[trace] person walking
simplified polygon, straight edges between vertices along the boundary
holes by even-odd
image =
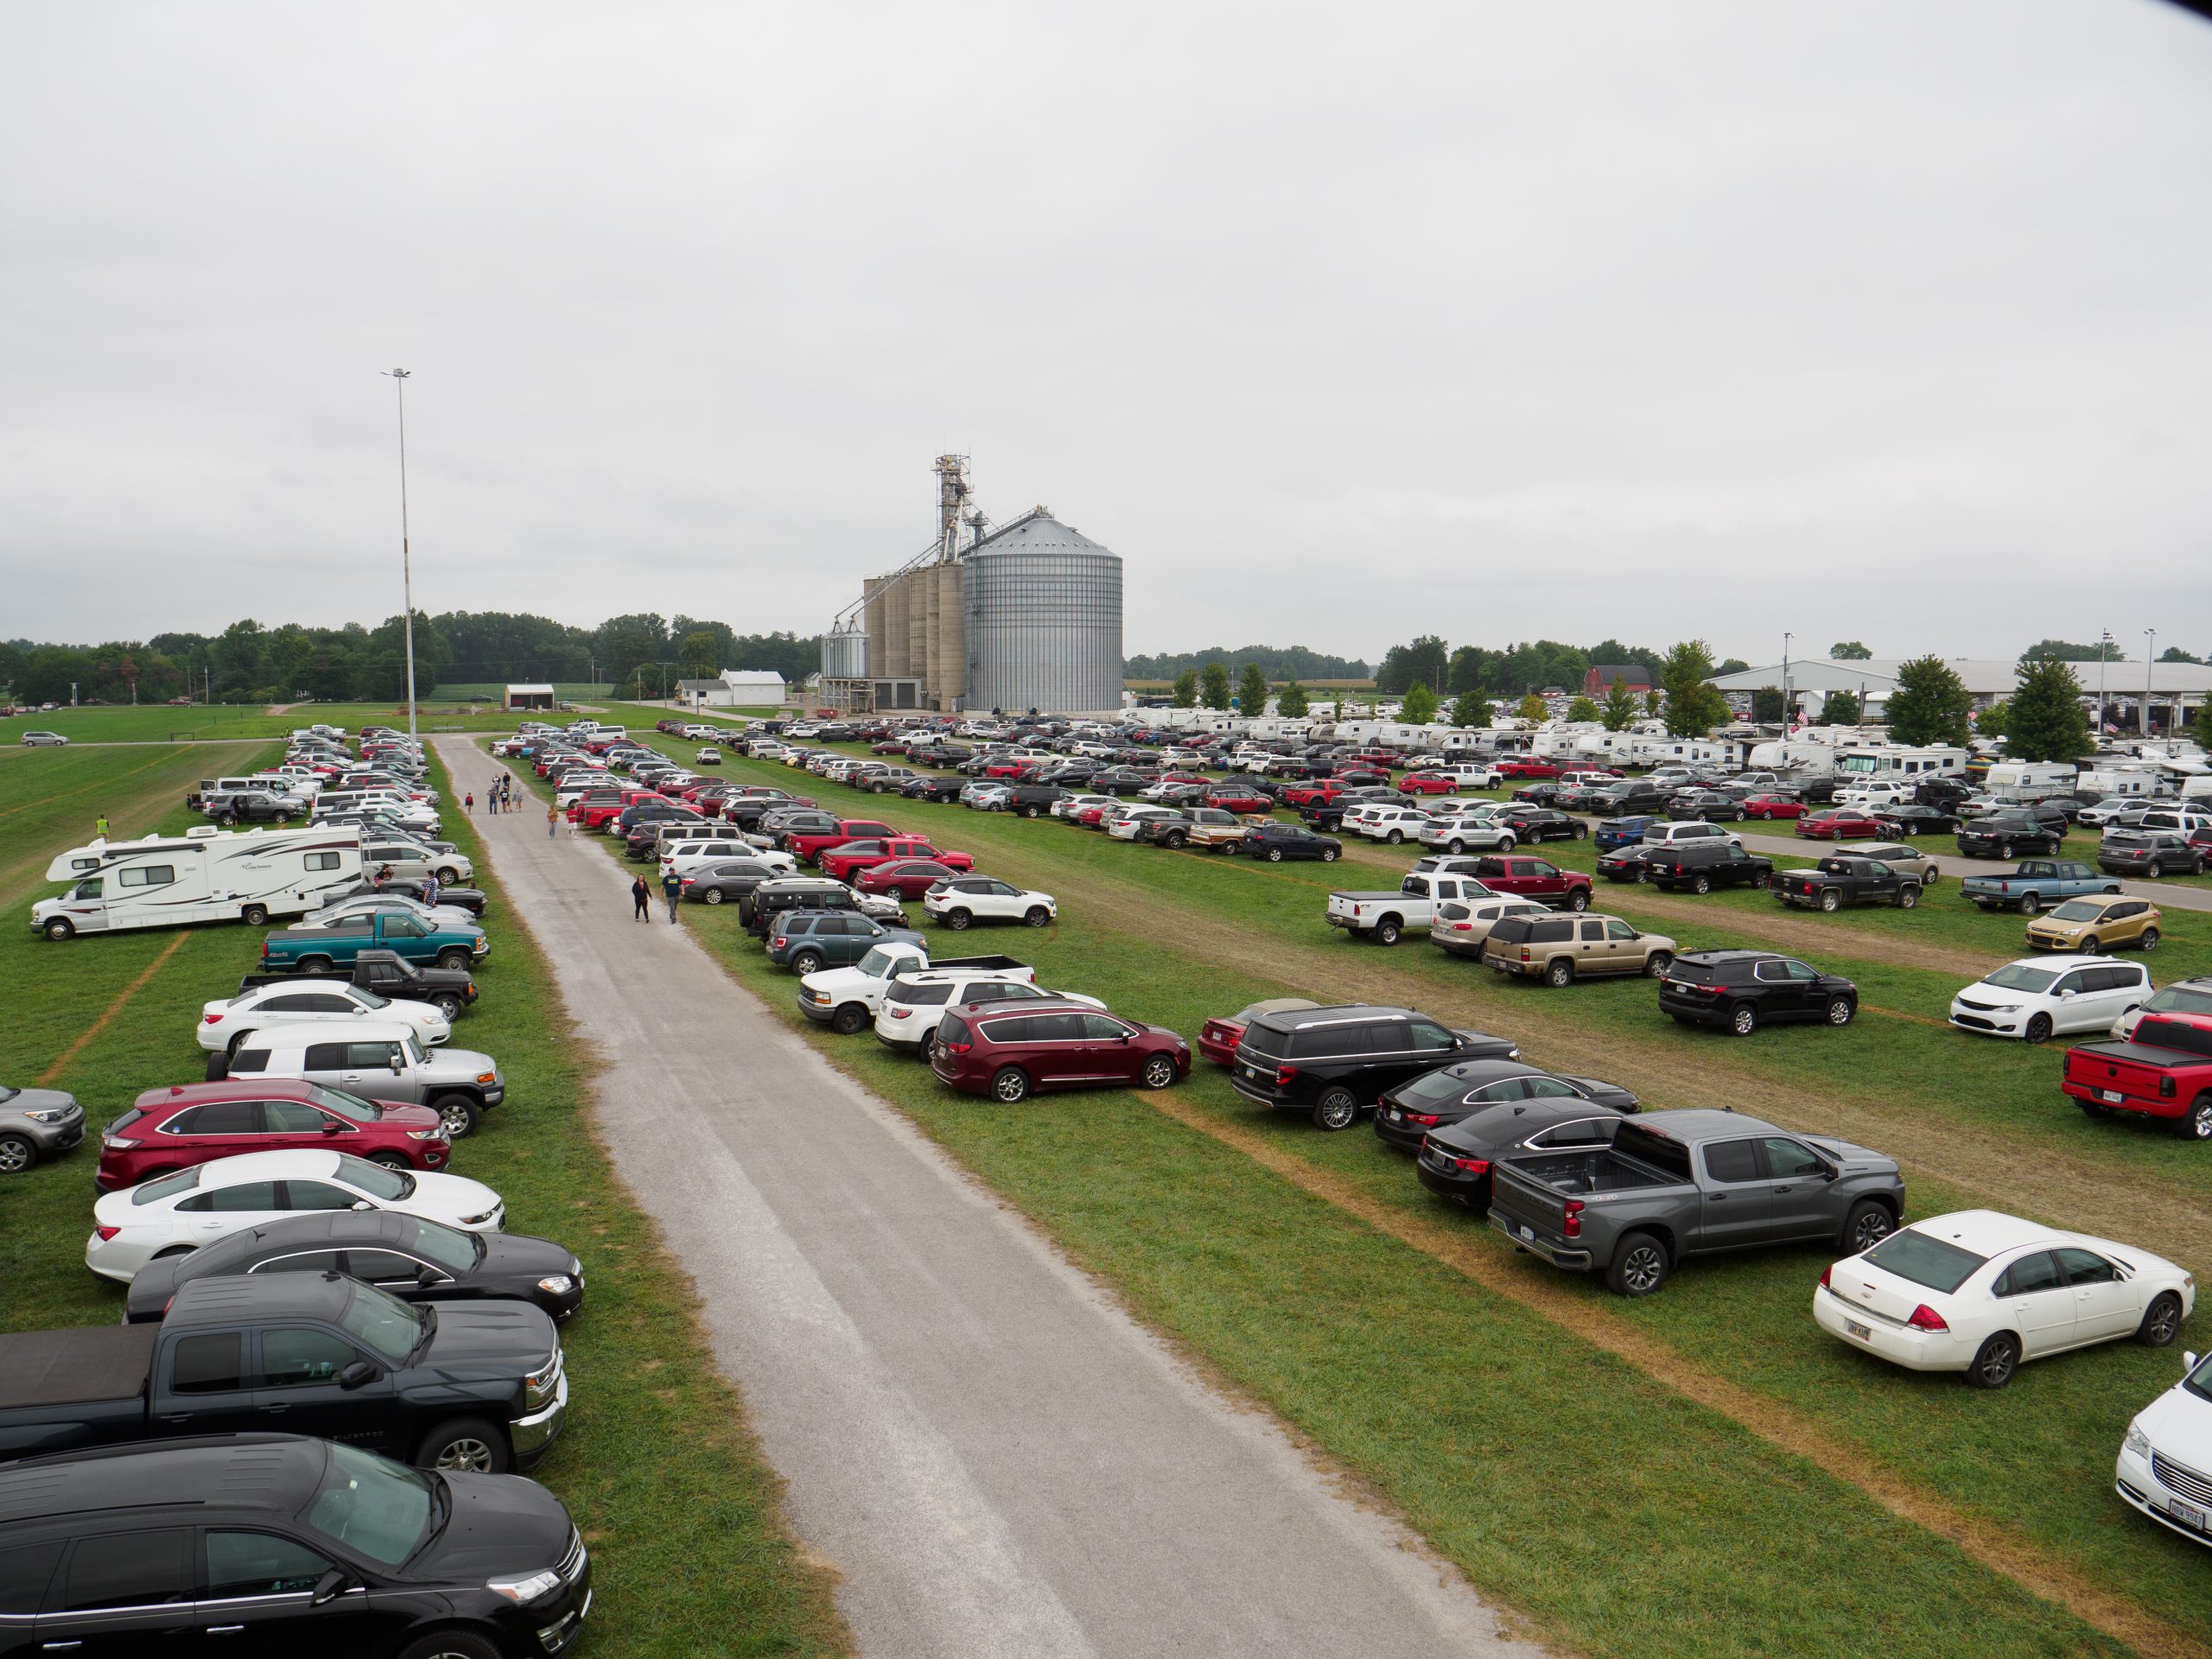
[[[110,833],[110,822],[104,812],[96,817],[95,824],[96,837],[104,840],[107,838]]]
[[[465,804],[467,811],[470,816],[474,816],[474,799],[473,791],[465,794]]]
[[[557,805],[552,805],[548,808],[546,817],[549,839],[557,836],[560,820],[560,814]]]
[[[672,867],[663,874],[662,885],[667,905],[669,920],[672,925],[678,921],[678,908],[682,895],[683,880]]]
[[[634,879],[630,891],[633,900],[633,919],[650,922],[651,889],[640,874]]]
[[[435,872],[425,874],[421,884],[421,902],[427,907],[435,907],[438,902],[441,887]]]

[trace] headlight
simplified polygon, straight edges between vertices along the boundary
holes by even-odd
[[[524,1379],[527,1402],[532,1408],[542,1406],[554,1398],[563,1371],[562,1353],[557,1348]]]
[[[553,1274],[537,1281],[537,1287],[551,1294],[564,1294],[573,1288],[574,1281],[568,1274]]]
[[[443,1132],[442,1128],[406,1132],[407,1138],[419,1141],[442,1138]]]
[[[1994,1005],[1994,1011],[2006,1014],[2017,1012],[2021,1005],[2016,1004]]]
[[[473,1216],[463,1217],[459,1224],[465,1227],[473,1227],[483,1224],[493,1219],[499,1213],[496,1205],[494,1209]]]
[[[486,1581],[487,1589],[518,1605],[527,1604],[547,1597],[559,1589],[563,1582],[556,1570],[546,1569],[526,1576],[496,1578]]]
[[[67,1109],[39,1109],[27,1111],[24,1115],[33,1122],[50,1125],[65,1121],[70,1116]]]
[[[2136,1423],[2131,1422],[2126,1433],[2124,1442],[2124,1450],[2146,1460],[2152,1453],[2152,1446],[2147,1436]]]

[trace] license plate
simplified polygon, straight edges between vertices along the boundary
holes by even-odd
[[[1402,1114],[1400,1110],[1394,1109],[1387,1110],[1386,1116],[1391,1122],[1397,1122],[1402,1121]]]
[[[2167,1511],[2171,1518],[2182,1524],[2201,1532],[2212,1531],[2212,1522],[2208,1522],[2207,1511],[2196,1506],[2170,1498],[2167,1504]]]
[[[1532,1228],[1527,1225],[1521,1225],[1518,1230],[1521,1237],[1525,1240],[1534,1240],[1534,1232]]]
[[[2099,1098],[2106,1102],[2117,1103],[2123,1101],[2125,1097],[2121,1091],[2110,1090],[2101,1089],[2096,1091]]]
[[[1871,1341],[1872,1332],[1870,1328],[1863,1325],[1846,1319],[1845,1324],[1847,1333],[1856,1338]]]

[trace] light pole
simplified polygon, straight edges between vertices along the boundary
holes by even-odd
[[[1789,677],[1791,645],[1794,635],[1785,631],[1785,646],[1783,664],[1783,692],[1784,699],[1783,727],[1785,738],[1791,734],[1793,706],[1791,698]]]
[[[2142,735],[2147,739],[2150,734],[2150,710],[2155,659],[2155,641],[2156,631],[2154,627],[2145,629],[2146,643],[2145,692],[2140,724]]]
[[[2101,744],[2105,733],[2107,720],[2106,686],[2106,665],[2113,637],[2108,628],[2101,632],[2100,645],[2100,679],[2098,702],[2097,737]]]
[[[398,441],[403,526],[403,562],[404,631],[406,666],[406,691],[410,743],[417,738],[415,663],[412,646],[411,557],[409,536],[404,442],[404,383],[411,372],[402,368],[382,372],[394,378],[398,406]]]

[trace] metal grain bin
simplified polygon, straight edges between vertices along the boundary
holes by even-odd
[[[1109,714],[1121,709],[1122,687],[1122,563],[1118,556],[1039,509],[965,550],[966,707],[1023,712]]]

